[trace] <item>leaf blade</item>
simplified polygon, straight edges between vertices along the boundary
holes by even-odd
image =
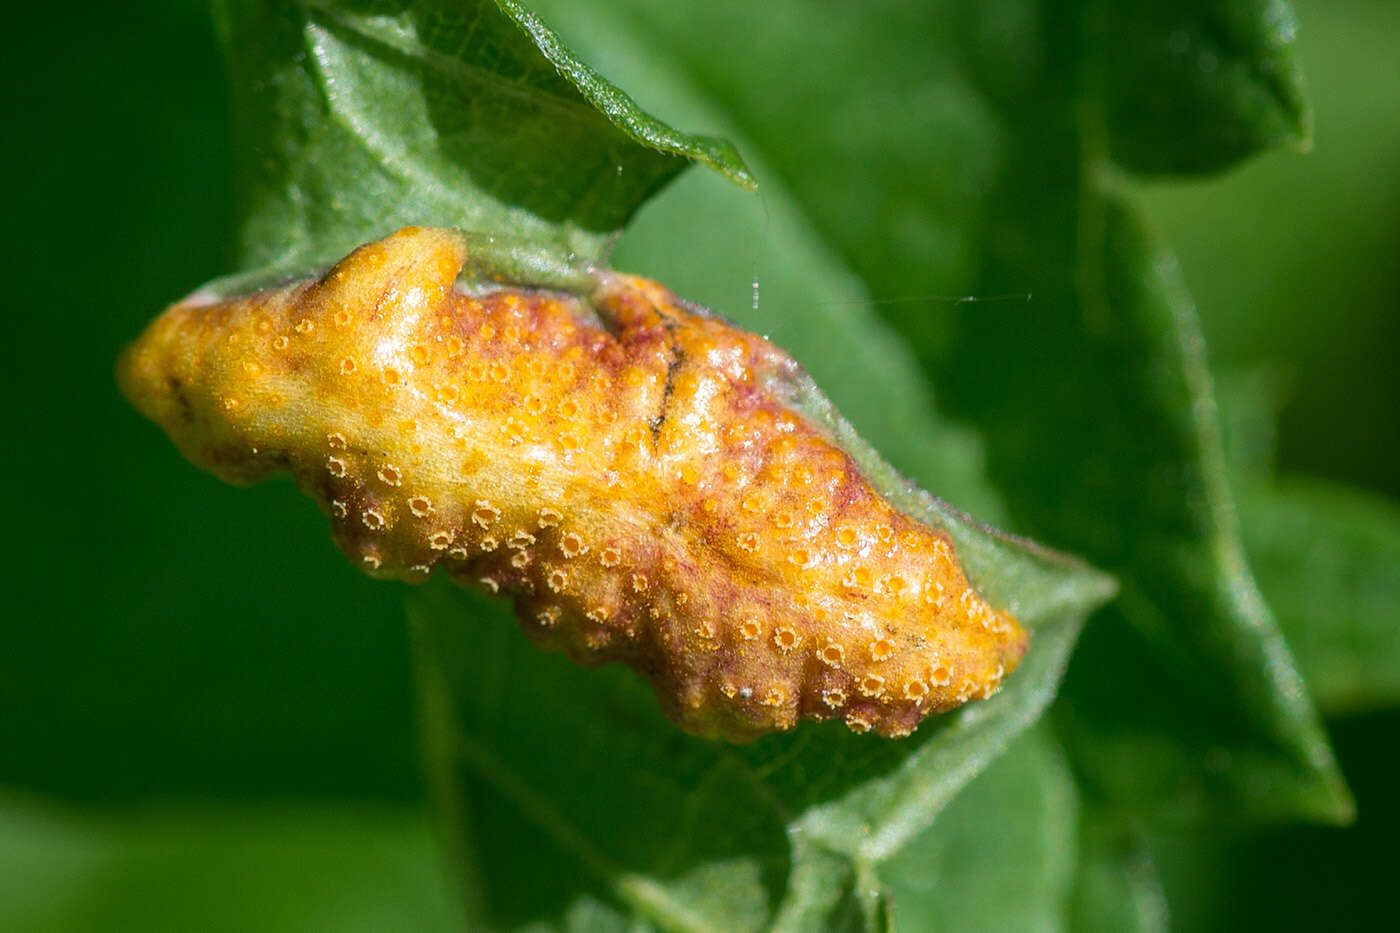
[[[563,45],[558,35],[547,27],[535,13],[517,0],[497,0],[498,5],[532,38],[541,52],[574,86],[585,99],[634,140],[657,150],[703,162],[742,189],[753,191],[757,186],[756,179],[744,164],[736,148],[725,139],[678,132],[642,110],[631,97],[607,80]]]
[[[1305,150],[1311,146],[1312,116],[1295,52],[1297,21],[1287,3],[1244,0],[1171,2],[1167,0],[1137,0],[1131,3],[1101,4],[1090,13],[1092,25],[1112,40],[1098,44],[1110,156],[1119,166],[1140,175],[1195,175],[1220,171],[1261,152],[1285,145]]]
[[[887,869],[897,929],[1053,930],[1059,928],[1071,893],[1076,854],[1074,840],[1079,803],[1067,761],[1046,728],[1028,731],[941,814],[935,823],[888,863]]]
[[[241,165],[243,220],[240,270],[298,271],[320,266],[397,226],[426,224],[503,234],[553,246],[593,261],[605,251],[611,235],[647,197],[695,160],[706,162],[742,185],[753,181],[734,150],[719,140],[678,133],[643,112],[627,97],[577,60],[538,19],[513,2],[344,3],[322,0],[279,6],[235,0],[216,0],[215,11],[233,80],[237,136],[250,142]]]
[[[0,890],[0,926],[46,933],[102,929],[172,932],[196,928],[220,933],[253,930],[333,929],[351,931],[404,928],[447,933],[459,920],[440,878],[432,834],[420,809],[366,804],[265,804],[238,807],[149,805],[123,812],[76,814],[50,802],[0,795],[0,864],[8,881]]]
[[[1260,481],[1244,484],[1240,494],[1241,522],[1247,551],[1258,572],[1261,588],[1278,610],[1278,622],[1299,661],[1304,679],[1323,710],[1334,715],[1362,712],[1393,705],[1400,697],[1400,571],[1400,514],[1393,503],[1377,497],[1319,481],[1291,480],[1279,483]]]

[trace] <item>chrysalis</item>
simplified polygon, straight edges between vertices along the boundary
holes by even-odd
[[[739,741],[793,727],[799,718],[841,718],[852,730],[907,736],[927,714],[992,694],[1025,651],[1026,635],[1008,614],[992,609],[969,585],[947,536],[894,510],[823,431],[783,404],[774,381],[797,372],[797,363],[770,343],[682,302],[655,281],[597,272],[591,296],[505,288],[473,296],[454,287],[467,259],[467,241],[452,231],[411,227],[353,252],[321,278],[218,303],[191,299],[168,309],[123,356],[118,375],[127,398],[165,430],[188,458],[226,480],[243,485],[285,470],[330,514],[336,542],[366,573],[419,582],[439,568],[457,581],[511,597],[530,637],[585,664],[622,660],[650,680],[667,715],[689,732]]]

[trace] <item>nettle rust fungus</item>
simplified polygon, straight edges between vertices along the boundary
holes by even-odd
[[[896,511],[865,479],[852,459],[769,388],[801,371],[781,349],[689,305],[653,281],[601,271],[591,296],[507,288],[472,296],[454,287],[468,255],[465,239],[450,231],[412,227],[356,250],[321,278],[218,303],[193,298],[169,308],[125,354],[118,370],[124,392],[191,460],[231,483],[246,484],[285,470],[330,514],[336,542],[357,566],[376,577],[421,581],[440,568],[457,581],[513,598],[521,624],[535,641],[584,663],[623,661],[650,679],[667,714],[689,732],[743,741],[811,719],[841,718],[854,731],[904,737],[926,716],[993,693],[1026,651],[1026,635],[1009,615],[990,606],[969,586],[947,536]]]

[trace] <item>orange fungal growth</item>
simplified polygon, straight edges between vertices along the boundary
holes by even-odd
[[[121,358],[118,380],[131,402],[164,429],[188,459],[228,481],[244,485],[285,470],[329,513],[336,543],[371,576],[421,582],[434,570],[513,599],[523,628],[536,642],[586,663],[622,661],[649,678],[667,715],[690,732],[742,742],[810,719],[842,719],[853,731],[907,736],[926,715],[992,694],[1025,653],[1027,636],[1009,614],[992,608],[970,586],[946,535],[895,510],[824,431],[787,407],[771,379],[801,371],[781,349],[678,299],[655,281],[598,271],[591,295],[503,287],[470,296],[455,287],[469,247],[452,231],[411,227],[355,251],[320,278],[217,303],[195,297],[169,308]]]

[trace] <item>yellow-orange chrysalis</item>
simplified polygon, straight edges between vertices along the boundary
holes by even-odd
[[[581,662],[624,661],[650,680],[667,715],[690,732],[740,741],[794,726],[799,718],[842,718],[852,730],[907,736],[927,714],[992,694],[1025,652],[1026,636],[1010,615],[992,608],[970,587],[947,536],[896,511],[868,482],[849,456],[769,389],[771,376],[797,372],[795,361],[773,345],[682,302],[655,281],[599,272],[591,296],[506,288],[473,297],[454,287],[467,258],[465,239],[451,231],[411,227],[358,249],[320,278],[219,303],[189,300],[168,309],[124,355],[118,371],[123,391],[191,460],[230,482],[245,484],[285,470],[329,513],[338,546],[371,575],[420,582],[438,567],[462,583],[510,596],[530,637]]]

